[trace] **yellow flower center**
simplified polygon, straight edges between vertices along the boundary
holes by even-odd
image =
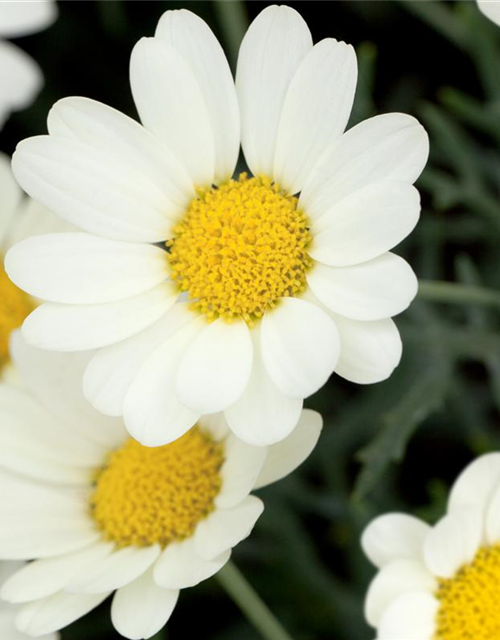
[[[20,327],[26,317],[33,309],[33,305],[29,296],[13,284],[1,266],[0,267],[0,368],[4,366],[9,360],[9,340],[11,332],[16,328]]]
[[[500,544],[490,547],[484,547],[479,550],[471,563],[461,568],[453,578],[441,580],[436,596],[440,602],[440,606],[437,616],[437,629],[434,640],[499,640],[500,633]]]
[[[307,216],[297,208],[297,198],[283,194],[278,186],[265,177],[249,177],[242,173],[238,180],[232,180],[218,187],[200,191],[199,196],[191,202],[186,213],[174,229],[174,237],[167,244],[172,277],[181,291],[188,292],[194,309],[206,315],[209,321],[221,318],[229,322],[240,317],[251,324],[258,319],[282,297],[299,295],[306,287],[306,271],[312,263],[306,252],[310,239]]]
[[[158,543],[163,547],[174,541],[184,540],[193,534],[197,524],[214,509],[214,500],[221,487],[220,469],[224,460],[224,445],[214,441],[198,427],[194,427],[182,437],[167,445],[148,449],[130,437],[122,447],[112,453],[105,467],[99,472],[91,501],[92,514],[105,539],[116,542],[120,546],[146,546]]]

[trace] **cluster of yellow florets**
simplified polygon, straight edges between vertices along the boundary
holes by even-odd
[[[249,177],[242,173],[238,180],[232,180],[218,187],[200,192],[199,197],[192,201],[186,214],[174,229],[174,237],[167,244],[173,279],[182,291],[186,291],[193,302],[193,308],[207,316],[210,321],[220,318],[230,321],[239,317],[250,323],[258,319],[282,297],[297,295],[305,289],[307,270],[311,263],[306,250],[310,240],[307,217],[297,207],[297,198],[284,195],[276,184],[264,177]]]
[[[120,546],[136,545],[145,546],[157,543],[164,547],[171,542],[184,539],[192,535],[199,521],[206,517],[214,508],[213,502],[221,487],[220,469],[224,460],[224,447],[202,432],[199,427],[194,427],[182,437],[168,445],[152,448],[146,447],[129,438],[122,447],[111,454],[107,466],[98,474],[95,490],[91,499],[92,516],[106,539],[116,542]]]
[[[500,638],[500,605],[499,601],[500,587],[500,544],[490,547],[484,547],[479,550],[472,563],[465,566],[451,579],[441,580],[436,596],[440,602],[440,606],[437,617],[437,631],[434,640],[495,640]]]

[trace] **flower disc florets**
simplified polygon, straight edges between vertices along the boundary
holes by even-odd
[[[198,523],[214,509],[214,500],[220,490],[222,481],[219,472],[224,460],[224,446],[214,441],[197,426],[182,437],[167,445],[148,449],[130,437],[122,447],[112,453],[105,468],[97,475],[96,486],[91,501],[93,517],[106,539],[116,542],[118,546],[144,546],[159,544],[163,547],[174,541],[180,541],[192,535]]]
[[[311,263],[307,253],[310,236],[307,217],[297,207],[297,198],[283,194],[278,185],[265,177],[249,177],[242,173],[238,180],[232,180],[216,188],[201,191],[198,198],[192,201],[184,217],[174,228],[174,237],[168,244],[172,277],[182,291],[188,292],[194,308],[208,317],[210,321],[220,318],[230,321],[239,317],[250,323],[258,319],[282,297],[299,295],[305,288],[307,270]]]
[[[437,616],[437,628],[435,640],[493,640],[500,638],[500,610],[498,602],[500,591],[500,544],[489,547],[481,547],[472,562],[462,567],[453,578],[441,580],[436,596],[440,603],[440,607]]]

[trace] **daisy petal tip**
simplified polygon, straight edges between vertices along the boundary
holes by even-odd
[[[229,549],[234,547],[249,536],[264,509],[263,501],[250,494],[238,505],[230,509],[221,509],[214,512],[207,518],[199,523],[194,538],[195,549],[204,560],[211,560],[224,553]]]
[[[252,370],[253,348],[249,330],[245,322],[239,322],[228,325],[223,320],[217,320],[205,328],[187,350],[179,366],[176,383],[176,391],[180,402],[188,408],[201,414],[211,414],[220,412],[238,400],[247,385]]]

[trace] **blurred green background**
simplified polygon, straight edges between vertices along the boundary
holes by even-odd
[[[370,387],[358,387],[333,376],[327,386],[306,404],[324,413],[325,429],[317,449],[300,471],[277,485],[261,491],[267,508],[251,538],[235,549],[234,560],[296,640],[372,640],[374,634],[363,621],[363,598],[373,571],[359,550],[360,531],[373,516],[388,510],[406,510],[430,520],[442,514],[449,485],[464,465],[479,453],[500,448],[500,335],[498,331],[500,304],[500,30],[480,14],[474,2],[371,0],[289,2],[309,23],[315,42],[329,35],[355,45],[361,74],[351,124],[378,113],[401,111],[417,116],[430,132],[432,157],[418,184],[423,200],[423,215],[416,232],[395,251],[407,257],[423,282],[414,306],[397,320],[404,340],[404,360],[389,381]],[[65,1],[59,3],[59,20],[47,31],[16,41],[38,61],[45,74],[46,84],[33,107],[12,117],[0,135],[0,149],[10,154],[22,138],[45,132],[46,113],[57,99],[70,95],[90,96],[136,117],[128,82],[128,59],[134,43],[143,35],[152,35],[159,16],[167,9],[185,7],[204,17],[222,41],[234,69],[238,44],[248,23],[268,2]],[[258,635],[213,579],[183,593],[162,640],[257,640]],[[119,638],[110,625],[108,603],[63,632],[63,640],[109,640]]]

